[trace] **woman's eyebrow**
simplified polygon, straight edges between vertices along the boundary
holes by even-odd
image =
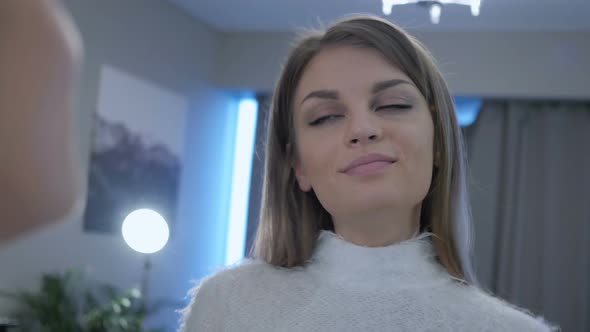
[[[371,90],[373,94],[376,94],[382,91],[400,84],[408,84],[412,86],[414,86],[414,84],[408,81],[401,79],[391,79],[393,80],[388,80],[375,83],[372,88],[372,90]]]
[[[311,98],[317,98],[333,100],[338,100],[339,98],[339,94],[337,91],[333,90],[318,90],[310,93],[301,101],[300,105],[304,103],[307,100]]]
[[[407,80],[399,79],[392,79],[390,80],[382,81],[374,84],[371,90],[374,95],[382,91],[400,84],[407,84],[413,86],[415,85]],[[316,98],[334,100],[339,100],[339,95],[338,91],[334,90],[317,90],[311,92],[307,95],[303,99],[300,104],[301,105],[307,100],[312,98]]]

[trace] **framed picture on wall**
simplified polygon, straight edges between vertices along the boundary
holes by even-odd
[[[110,66],[101,67],[97,108],[95,114],[92,145],[89,166],[88,199],[84,215],[84,229],[89,232],[112,233],[121,232],[122,223],[126,216],[138,209],[151,209],[163,216],[171,227],[175,220],[182,167],[185,125],[188,101],[183,97],[146,80],[136,77]]]

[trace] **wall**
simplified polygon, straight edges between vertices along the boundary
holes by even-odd
[[[587,62],[590,57],[590,32],[423,32],[415,34],[433,53],[453,92],[457,95],[490,97],[590,99],[590,67]],[[221,35],[218,66],[214,80],[218,86],[232,88],[252,88],[258,91],[271,91],[278,76],[281,63],[287,55],[293,36],[289,33],[225,33]]]
[[[86,169],[88,163],[93,113],[97,104],[100,65],[108,64],[184,96],[190,100],[185,147],[186,161],[183,171],[177,222],[173,225],[171,241],[165,249],[154,256],[150,295],[152,299],[163,298],[180,303],[191,284],[190,280],[208,274],[223,258],[226,211],[226,200],[221,198],[228,197],[231,156],[235,118],[233,112],[233,98],[208,85],[218,45],[215,32],[197,22],[166,2],[158,0],[100,0],[65,0],[65,4],[70,10],[80,29],[85,42],[86,54],[79,105],[79,118],[82,161]],[[136,285],[140,281],[143,257],[128,248],[119,234],[109,235],[90,234],[82,231],[81,211],[74,211],[64,222],[27,236],[0,248],[0,289],[36,288],[42,272],[60,271],[72,267],[86,267],[96,279],[122,287]],[[155,320],[166,325],[171,332],[176,326],[177,316],[171,308],[166,308]],[[0,298],[0,315],[7,313],[14,304]]]

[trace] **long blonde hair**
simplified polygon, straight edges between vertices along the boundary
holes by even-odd
[[[433,58],[423,45],[400,28],[385,20],[369,16],[358,16],[341,20],[323,32],[313,32],[303,37],[291,51],[275,88],[269,116],[262,204],[259,223],[251,255],[275,266],[286,267],[302,266],[312,255],[320,230],[335,230],[330,215],[322,206],[313,192],[303,192],[299,188],[291,165],[296,155],[292,105],[296,89],[306,67],[312,58],[325,48],[343,45],[374,49],[381,53],[390,63],[404,72],[416,85],[430,106],[434,125],[434,149],[437,153],[437,159],[429,192],[422,203],[420,230],[433,233],[433,245],[438,261],[454,277],[473,284],[477,283],[471,263],[472,241],[471,217],[466,184],[467,170],[462,136],[454,111],[454,105],[445,81],[436,66]]]

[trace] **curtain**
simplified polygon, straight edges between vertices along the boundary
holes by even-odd
[[[561,102],[491,101],[485,103],[476,122],[465,130],[470,167],[470,187],[476,239],[475,260],[477,274],[483,286],[496,295],[546,318],[550,322],[560,325],[564,331],[590,331],[590,102]]]

